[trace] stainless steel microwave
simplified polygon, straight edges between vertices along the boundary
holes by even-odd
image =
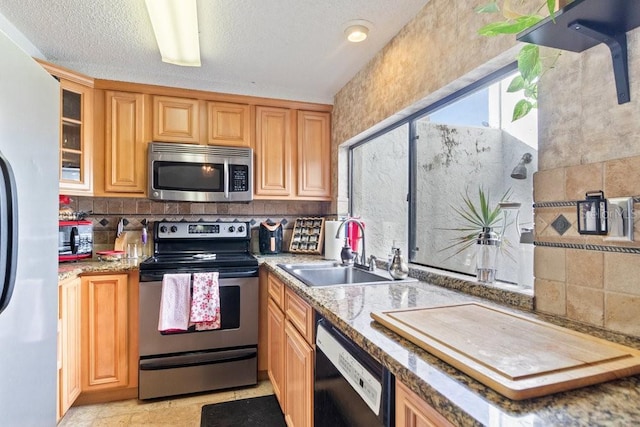
[[[253,200],[253,152],[251,148],[151,142],[148,149],[149,198],[155,200],[189,201],[196,202],[247,202]]]

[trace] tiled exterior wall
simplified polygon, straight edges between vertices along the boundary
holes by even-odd
[[[78,197],[72,196],[71,207],[76,211],[92,213],[88,218],[94,224],[94,250],[102,250],[113,249],[118,221],[123,218],[127,221],[124,230],[130,232],[135,240],[142,229],[142,220],[152,222],[164,219],[171,220],[216,220],[229,221],[235,219],[252,222],[252,249],[257,252],[258,242],[257,231],[260,222],[269,219],[276,221],[286,220],[283,248],[288,250],[291,231],[296,218],[303,217],[323,217],[329,214],[330,202],[268,201],[263,200],[246,203],[200,203],[178,202],[158,202],[147,199],[129,198],[110,198]]]
[[[545,75],[540,85],[539,136],[539,171],[534,180],[535,202],[561,202],[558,207],[536,207],[536,241],[562,247],[537,246],[535,254],[536,294],[536,309],[640,337],[640,255],[618,252],[625,248],[638,249],[638,244],[605,243],[602,238],[578,236],[575,227],[575,200],[581,199],[586,191],[603,189],[607,197],[640,195],[640,47],[640,30],[629,33],[629,64],[632,102],[617,106],[609,50],[601,44],[582,54],[563,52],[554,70]],[[413,20],[336,95],[332,117],[333,169],[333,186],[339,210],[345,196],[345,150],[339,145],[353,142],[443,97],[512,61],[515,56],[515,40],[509,37],[485,38],[476,35],[476,29],[494,17],[474,14],[473,8],[482,2],[452,2],[448,0],[431,0]],[[563,236],[548,226],[561,212],[573,225]],[[636,236],[640,236],[636,219]]]
[[[605,45],[599,45],[583,53],[562,52],[554,69],[545,75],[540,85],[539,138],[539,171],[534,178],[534,198],[536,205],[535,293],[536,309],[631,335],[640,336],[640,218],[637,213],[640,206],[640,98],[640,30],[627,33],[631,102],[618,106],[609,50]],[[635,197],[634,242],[620,242],[608,240],[602,236],[587,236],[578,234],[575,201],[584,199],[586,191],[603,190],[606,197]],[[561,235],[550,224],[562,214],[572,225]],[[553,51],[546,49],[542,54],[551,55]]]

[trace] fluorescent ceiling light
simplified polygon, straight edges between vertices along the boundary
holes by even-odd
[[[200,56],[197,13],[196,0],[145,0],[146,5],[151,21],[163,62],[184,66],[192,66],[196,67],[201,65]]]

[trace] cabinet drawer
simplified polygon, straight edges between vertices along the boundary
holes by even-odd
[[[283,283],[273,274],[268,274],[268,292],[269,296],[273,299],[280,309],[282,309],[284,305],[284,293],[285,287]]]
[[[288,288],[285,289],[285,306],[284,311],[287,318],[299,331],[309,344],[313,344],[313,312],[310,305]]]

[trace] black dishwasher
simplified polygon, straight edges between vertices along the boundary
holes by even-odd
[[[314,427],[347,427],[394,426],[394,376],[371,356],[345,336],[325,318],[316,313],[316,347],[314,397]]]

